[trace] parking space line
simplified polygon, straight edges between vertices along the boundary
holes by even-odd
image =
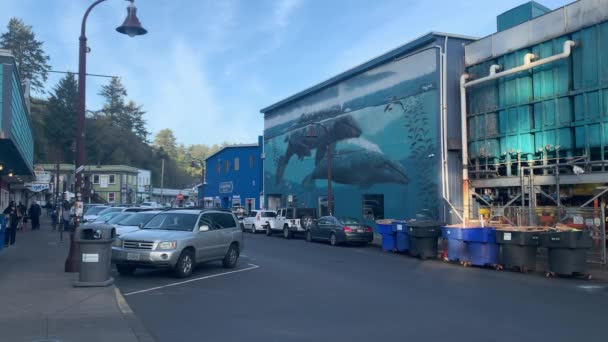
[[[140,290],[127,293],[123,294],[123,296],[127,296],[153,291],[164,288],[169,287],[180,285],[188,283],[202,280],[216,277],[231,274],[255,269],[261,267],[253,264],[247,264],[252,267],[250,267],[238,270],[226,272],[221,273],[197,278],[191,279],[185,281],[173,283],[168,284],[147,289]]]

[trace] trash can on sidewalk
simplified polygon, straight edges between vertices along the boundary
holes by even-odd
[[[393,220],[389,219],[385,219],[381,220],[376,220],[376,231],[382,235],[382,250],[384,251],[391,252],[396,250],[396,235],[393,229]]]
[[[548,251],[549,267],[547,275],[584,275],[590,277],[587,273],[587,264],[586,259],[588,250],[592,247],[592,239],[587,231],[575,230],[571,231],[555,231],[542,233],[540,236],[542,247],[546,247]]]
[[[393,223],[393,229],[395,236],[395,246],[398,252],[405,252],[409,250],[410,244],[409,237],[407,233],[407,226],[405,221],[394,220]]]
[[[421,259],[436,258],[438,250],[438,238],[441,234],[441,228],[444,224],[443,222],[429,221],[420,221],[412,220],[407,222],[407,226],[410,244],[409,253],[410,255]]]
[[[74,236],[75,241],[80,245],[80,268],[79,279],[73,285],[76,287],[95,287],[108,286],[112,284],[114,280],[110,275],[111,269],[111,247],[116,235],[115,228],[109,225],[97,224],[86,225],[86,224],[77,229]]]
[[[543,229],[540,227],[536,229],[532,228],[527,229],[519,228],[511,228],[501,229],[496,231],[496,242],[500,245],[499,258],[500,267],[509,269],[516,268],[525,273],[529,270],[536,270],[536,259],[539,242],[539,235]]]

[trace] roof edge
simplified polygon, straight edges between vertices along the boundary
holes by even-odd
[[[370,69],[376,66],[384,63],[394,57],[408,53],[438,37],[444,37],[474,41],[480,38],[475,37],[435,31],[431,31],[413,39],[406,43],[395,48],[389,50],[375,57],[360,64],[356,65],[313,86],[307,88],[297,93],[275,103],[260,110],[260,113],[264,114],[303,97],[310,94],[321,90],[338,83],[355,75]]]
[[[208,156],[204,159],[205,161],[218,154],[228,148],[248,147],[259,147],[259,144],[255,143],[256,144],[236,144],[224,146],[215,152]]]

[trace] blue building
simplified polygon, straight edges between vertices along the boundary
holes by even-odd
[[[248,210],[258,209],[264,207],[262,193],[262,172],[263,140],[260,135],[256,144],[242,144],[226,146],[205,159],[206,171],[206,181],[203,189],[199,193],[199,203],[207,207],[214,207],[229,208],[242,206]]]
[[[461,134],[459,78],[464,71],[464,44],[472,42],[474,38],[450,34],[432,32],[321,83],[261,110],[264,115],[265,128],[264,191],[269,210],[288,204],[317,208],[319,215],[327,215],[327,149],[331,151],[334,214],[370,219],[389,218],[412,218],[423,212],[449,222],[457,221],[458,211],[453,208],[462,207],[459,191],[462,187]]]
[[[14,57],[6,50],[0,50],[0,207],[5,208],[8,204],[10,199],[26,201],[20,196],[22,191],[16,191],[17,187],[23,189],[23,183],[32,179],[34,174],[33,161],[34,144],[26,96]]]

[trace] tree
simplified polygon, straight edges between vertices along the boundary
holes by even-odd
[[[163,149],[168,156],[174,159],[177,159],[178,154],[177,152],[176,139],[172,130],[170,129],[163,129],[157,133],[154,142],[155,146]]]
[[[69,155],[75,136],[77,120],[78,90],[76,76],[70,73],[59,81],[48,101],[46,113],[44,120],[44,129],[47,141],[50,145],[54,147],[54,151],[65,158]],[[66,159],[71,160],[72,158]]]
[[[7,26],[7,31],[0,36],[0,48],[6,49],[10,50],[14,57],[22,79],[29,81],[33,90],[44,92],[44,82],[46,82],[50,68],[49,62],[50,58],[44,52],[42,48],[43,42],[37,40],[31,26],[24,24],[22,20],[12,17]]]
[[[125,104],[125,100],[127,93],[119,78],[113,77],[107,85],[102,86],[101,90],[98,94],[106,100],[101,112],[105,115],[114,123],[122,127],[124,112]]]
[[[128,119],[128,126],[143,142],[147,142],[148,138],[149,132],[146,127],[147,122],[145,121],[144,116],[146,112],[142,110],[142,106],[138,106],[134,101],[129,101],[125,108],[126,116]]]

